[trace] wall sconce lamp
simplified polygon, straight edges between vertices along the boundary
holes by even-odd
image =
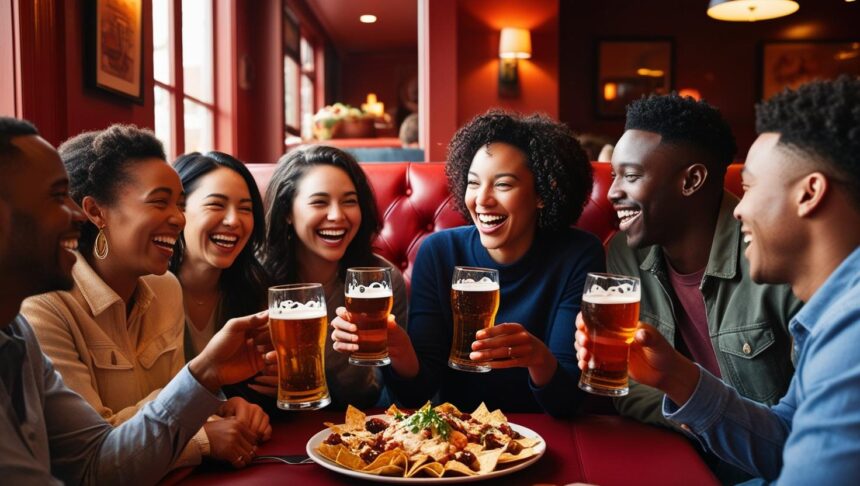
[[[499,50],[499,75],[498,79],[499,87],[499,95],[503,97],[516,97],[519,93],[518,64],[518,59],[529,59],[532,53],[530,31],[526,29],[514,28],[503,28],[501,32]]]
[[[747,21],[751,22],[776,18],[790,15],[799,9],[799,5],[797,1],[791,0],[710,0],[709,6],[707,12],[708,16],[718,20],[731,21]]]

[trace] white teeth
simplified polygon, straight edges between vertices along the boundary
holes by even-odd
[[[76,239],[63,239],[60,244],[63,248],[69,250],[77,250],[78,246],[78,240]]]
[[[481,223],[486,224],[496,224],[501,222],[505,220],[508,216],[500,215],[478,214],[478,219]]]
[[[177,238],[168,236],[157,236],[153,238],[154,242],[166,245],[172,247],[176,242]]]
[[[743,239],[744,243],[750,243],[752,240],[753,239],[751,234],[744,234],[744,238]]]
[[[212,240],[220,243],[235,244],[239,239],[237,236],[221,234],[216,234],[211,236]]]
[[[345,235],[347,231],[345,229],[342,229],[338,230],[319,230],[318,232],[321,236],[334,237],[334,238],[341,237]]]
[[[625,223],[633,219],[638,216],[642,212],[639,210],[617,210],[617,216],[621,223]]]

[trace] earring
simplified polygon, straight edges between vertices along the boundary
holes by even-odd
[[[103,228],[99,228],[99,231],[96,237],[93,248],[93,253],[96,258],[103,260],[107,257],[109,253],[109,249],[108,242],[104,233]]]

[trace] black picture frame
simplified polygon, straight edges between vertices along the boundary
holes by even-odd
[[[758,59],[759,68],[758,99],[766,99],[786,88],[795,88],[804,83],[817,79],[834,79],[843,73],[860,77],[860,39],[848,40],[839,39],[831,40],[770,40],[761,42]]]
[[[100,91],[107,92],[141,105],[144,103],[144,65],[143,0],[90,0],[84,4],[85,11],[84,20],[86,36],[84,61],[87,85]]]
[[[645,95],[669,93],[674,87],[674,40],[670,38],[605,38],[596,40],[595,49],[594,103],[596,117],[604,119],[624,119],[627,104]]]

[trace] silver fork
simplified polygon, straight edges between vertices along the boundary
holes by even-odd
[[[312,464],[314,462],[308,455],[301,454],[297,455],[287,455],[273,456],[275,455],[258,456],[253,459],[252,463],[260,463],[268,461],[276,461],[292,465]]]

